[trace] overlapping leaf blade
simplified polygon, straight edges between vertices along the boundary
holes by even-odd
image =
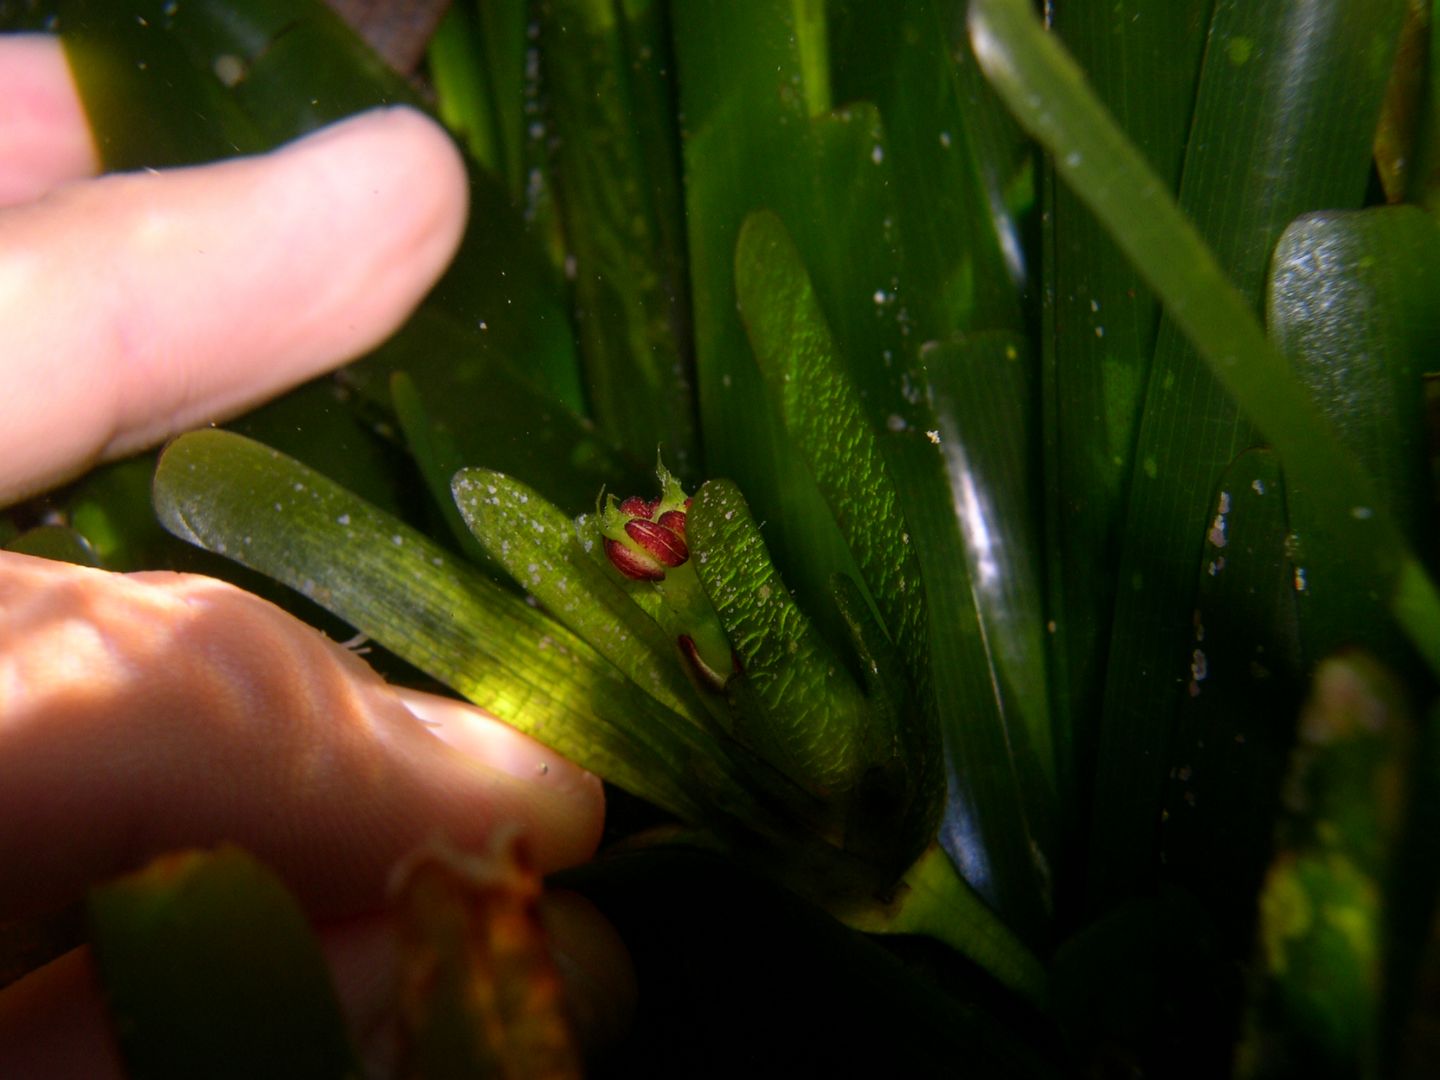
[[[1162,544],[1165,532],[1205,513],[1192,503],[1218,450],[1235,448],[1242,431],[1224,393],[1232,394],[1269,437],[1295,479],[1303,472],[1327,484],[1325,514],[1338,539],[1375,583],[1374,592],[1406,627],[1433,665],[1439,660],[1440,599],[1387,514],[1353,517],[1353,508],[1374,506],[1371,483],[1339,447],[1258,326],[1250,303],[1229,284],[1195,230],[1166,197],[1152,173],[1094,100],[1072,64],[1019,4],[1004,0],[975,0],[970,29],[987,72],[1025,125],[1053,152],[1060,174],[1080,192],[1167,305],[1168,315],[1204,357],[1208,371],[1176,344],[1174,379],[1153,370],[1141,451],[1153,437],[1155,453],[1141,452],[1135,482],[1164,479],[1151,490],[1132,488],[1128,547],[1122,566],[1094,826],[1090,884],[1094,903],[1124,892],[1151,873],[1156,803],[1164,760],[1161,745],[1175,706],[1171,688],[1186,624],[1174,615],[1189,608],[1191,586],[1180,581],[1174,560],[1197,542],[1180,534]],[[1382,9],[1327,9],[1327,18],[1358,18],[1367,45],[1385,51]],[[1196,438],[1193,453],[1181,456],[1161,421],[1164,415]],[[1369,141],[1348,148],[1330,132],[1320,143],[1363,164]],[[1286,198],[1270,197],[1258,205],[1257,228],[1275,222]],[[1293,105],[1304,83],[1286,89],[1280,100]],[[1312,100],[1305,115],[1329,132]],[[1264,251],[1253,256],[1252,283],[1263,268]],[[1354,44],[1343,32],[1335,35],[1342,53]],[[1316,43],[1303,36],[1291,41],[1302,52]],[[1284,157],[1284,139],[1268,152]],[[1323,19],[1316,28],[1336,28]]]
[[[588,400],[592,415],[614,441],[642,461],[654,453],[657,444],[680,477],[693,480],[699,475],[694,389],[686,339],[689,323],[680,220],[681,192],[673,113],[663,74],[670,68],[664,15],[660,3],[619,5],[611,0],[549,0],[540,9],[538,46],[548,119],[557,134],[550,140],[552,185],[573,270],[573,288]]]
[[[1085,792],[1094,759],[1125,510],[1140,415],[1161,311],[1141,276],[1070,186],[1053,182],[1052,168],[1049,205],[1044,225],[1043,372],[1048,584],[1054,616],[1056,699],[1062,741],[1074,743],[1059,764],[1086,777],[1072,792]],[[1178,0],[1135,7],[1061,1],[1052,6],[1052,30],[1074,56],[1099,98],[1171,192],[1177,191],[1212,0]]]
[[[184,436],[166,451],[156,475],[155,500],[160,519],[176,534],[283,581],[440,680],[556,750],[688,820],[703,820],[687,750],[676,742],[678,727],[655,700],[641,693],[583,641],[395,519],[387,517],[301,464],[227,432],[209,431]]]

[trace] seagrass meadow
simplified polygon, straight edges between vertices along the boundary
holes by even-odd
[[[260,591],[341,639],[363,632],[388,678],[453,690],[602,776],[611,791],[607,844],[594,864],[564,876],[612,918],[636,956],[641,1006],[633,1033],[596,1075],[1426,1076],[1440,1029],[1440,735],[1434,372],[1440,365],[1440,17],[1426,0],[924,0],[454,0],[411,71],[397,72],[320,2],[0,2],[0,25],[61,34],[108,169],[159,168],[260,151],[375,104],[414,104],[444,121],[468,156],[473,217],[456,262],[404,329],[374,353],[222,428],[196,432],[0,516],[6,547],[113,568],[199,568]],[[167,889],[143,877],[99,890],[92,932],[143,955],[116,889]],[[411,894],[466,903],[462,855],[423,862]],[[281,941],[306,937],[279,886],[254,885]],[[165,992],[119,972],[139,1015],[166,1016]],[[485,1026],[434,999],[461,1044]],[[312,1015],[348,1065],[333,1008]],[[323,981],[297,977],[286,993],[325,1000]],[[265,878],[230,851],[216,873]]]

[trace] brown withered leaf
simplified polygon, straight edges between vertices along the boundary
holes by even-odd
[[[582,1076],[580,1057],[557,970],[548,949],[537,911],[543,885],[517,832],[498,831],[488,852],[471,855],[437,840],[398,866],[394,883],[401,923],[399,1004],[402,1042],[401,1077],[492,1077],[531,1080],[565,1080]]]

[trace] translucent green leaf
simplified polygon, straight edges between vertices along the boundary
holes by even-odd
[[[100,566],[96,552],[84,535],[70,527],[54,525],[41,525],[28,530],[2,544],[4,550],[86,566]]]
[[[155,508],[165,526],[183,538],[276,578],[335,613],[392,651],[583,766],[691,821],[703,818],[685,752],[669,735],[682,727],[657,702],[637,690],[586,643],[408,527],[369,506],[315,472],[264,447],[221,431],[204,431],[181,437],[163,455],[155,480]]]
[[[459,471],[453,482],[454,499],[464,519],[487,553],[554,617],[591,645],[634,683],[667,708],[701,728],[707,727],[708,717],[680,666],[675,643],[620,585],[618,572],[595,561],[580,545],[575,522],[526,485],[497,472],[472,468]]]
[[[140,871],[91,890],[88,906],[94,954],[128,1072],[133,1077],[252,1076],[360,1077],[361,1073],[321,950],[299,905],[273,873],[235,847],[165,856]]]
[[[524,69],[527,5],[524,0],[458,0],[452,3],[430,44],[427,58],[440,118],[460,137],[475,160],[503,178],[513,201],[518,204],[523,195],[524,179]]]

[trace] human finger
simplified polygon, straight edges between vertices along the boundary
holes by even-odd
[[[35,34],[0,35],[0,208],[32,200],[66,182],[93,175],[98,170],[98,160],[79,95],[58,40],[52,36]]]
[[[412,109],[374,110],[339,123],[266,155],[156,173],[110,175],[56,189],[42,200],[0,211],[0,318],[8,343],[0,358],[9,391],[0,400],[0,504],[54,485],[105,459],[124,455],[192,426],[225,418],[368,350],[388,336],[416,306],[452,257],[463,228],[469,187],[454,144],[437,125]]]
[[[374,910],[382,904],[389,869],[403,854],[439,833],[462,847],[480,846],[497,824],[519,825],[542,872],[585,860],[598,844],[604,801],[598,779],[474,708],[411,696],[408,705],[357,657],[269,603],[224,583],[196,576],[155,573],[121,576],[0,551],[0,918],[33,915],[74,901],[89,883],[135,868],[163,851],[233,840],[276,868],[310,910],[324,916]]]

